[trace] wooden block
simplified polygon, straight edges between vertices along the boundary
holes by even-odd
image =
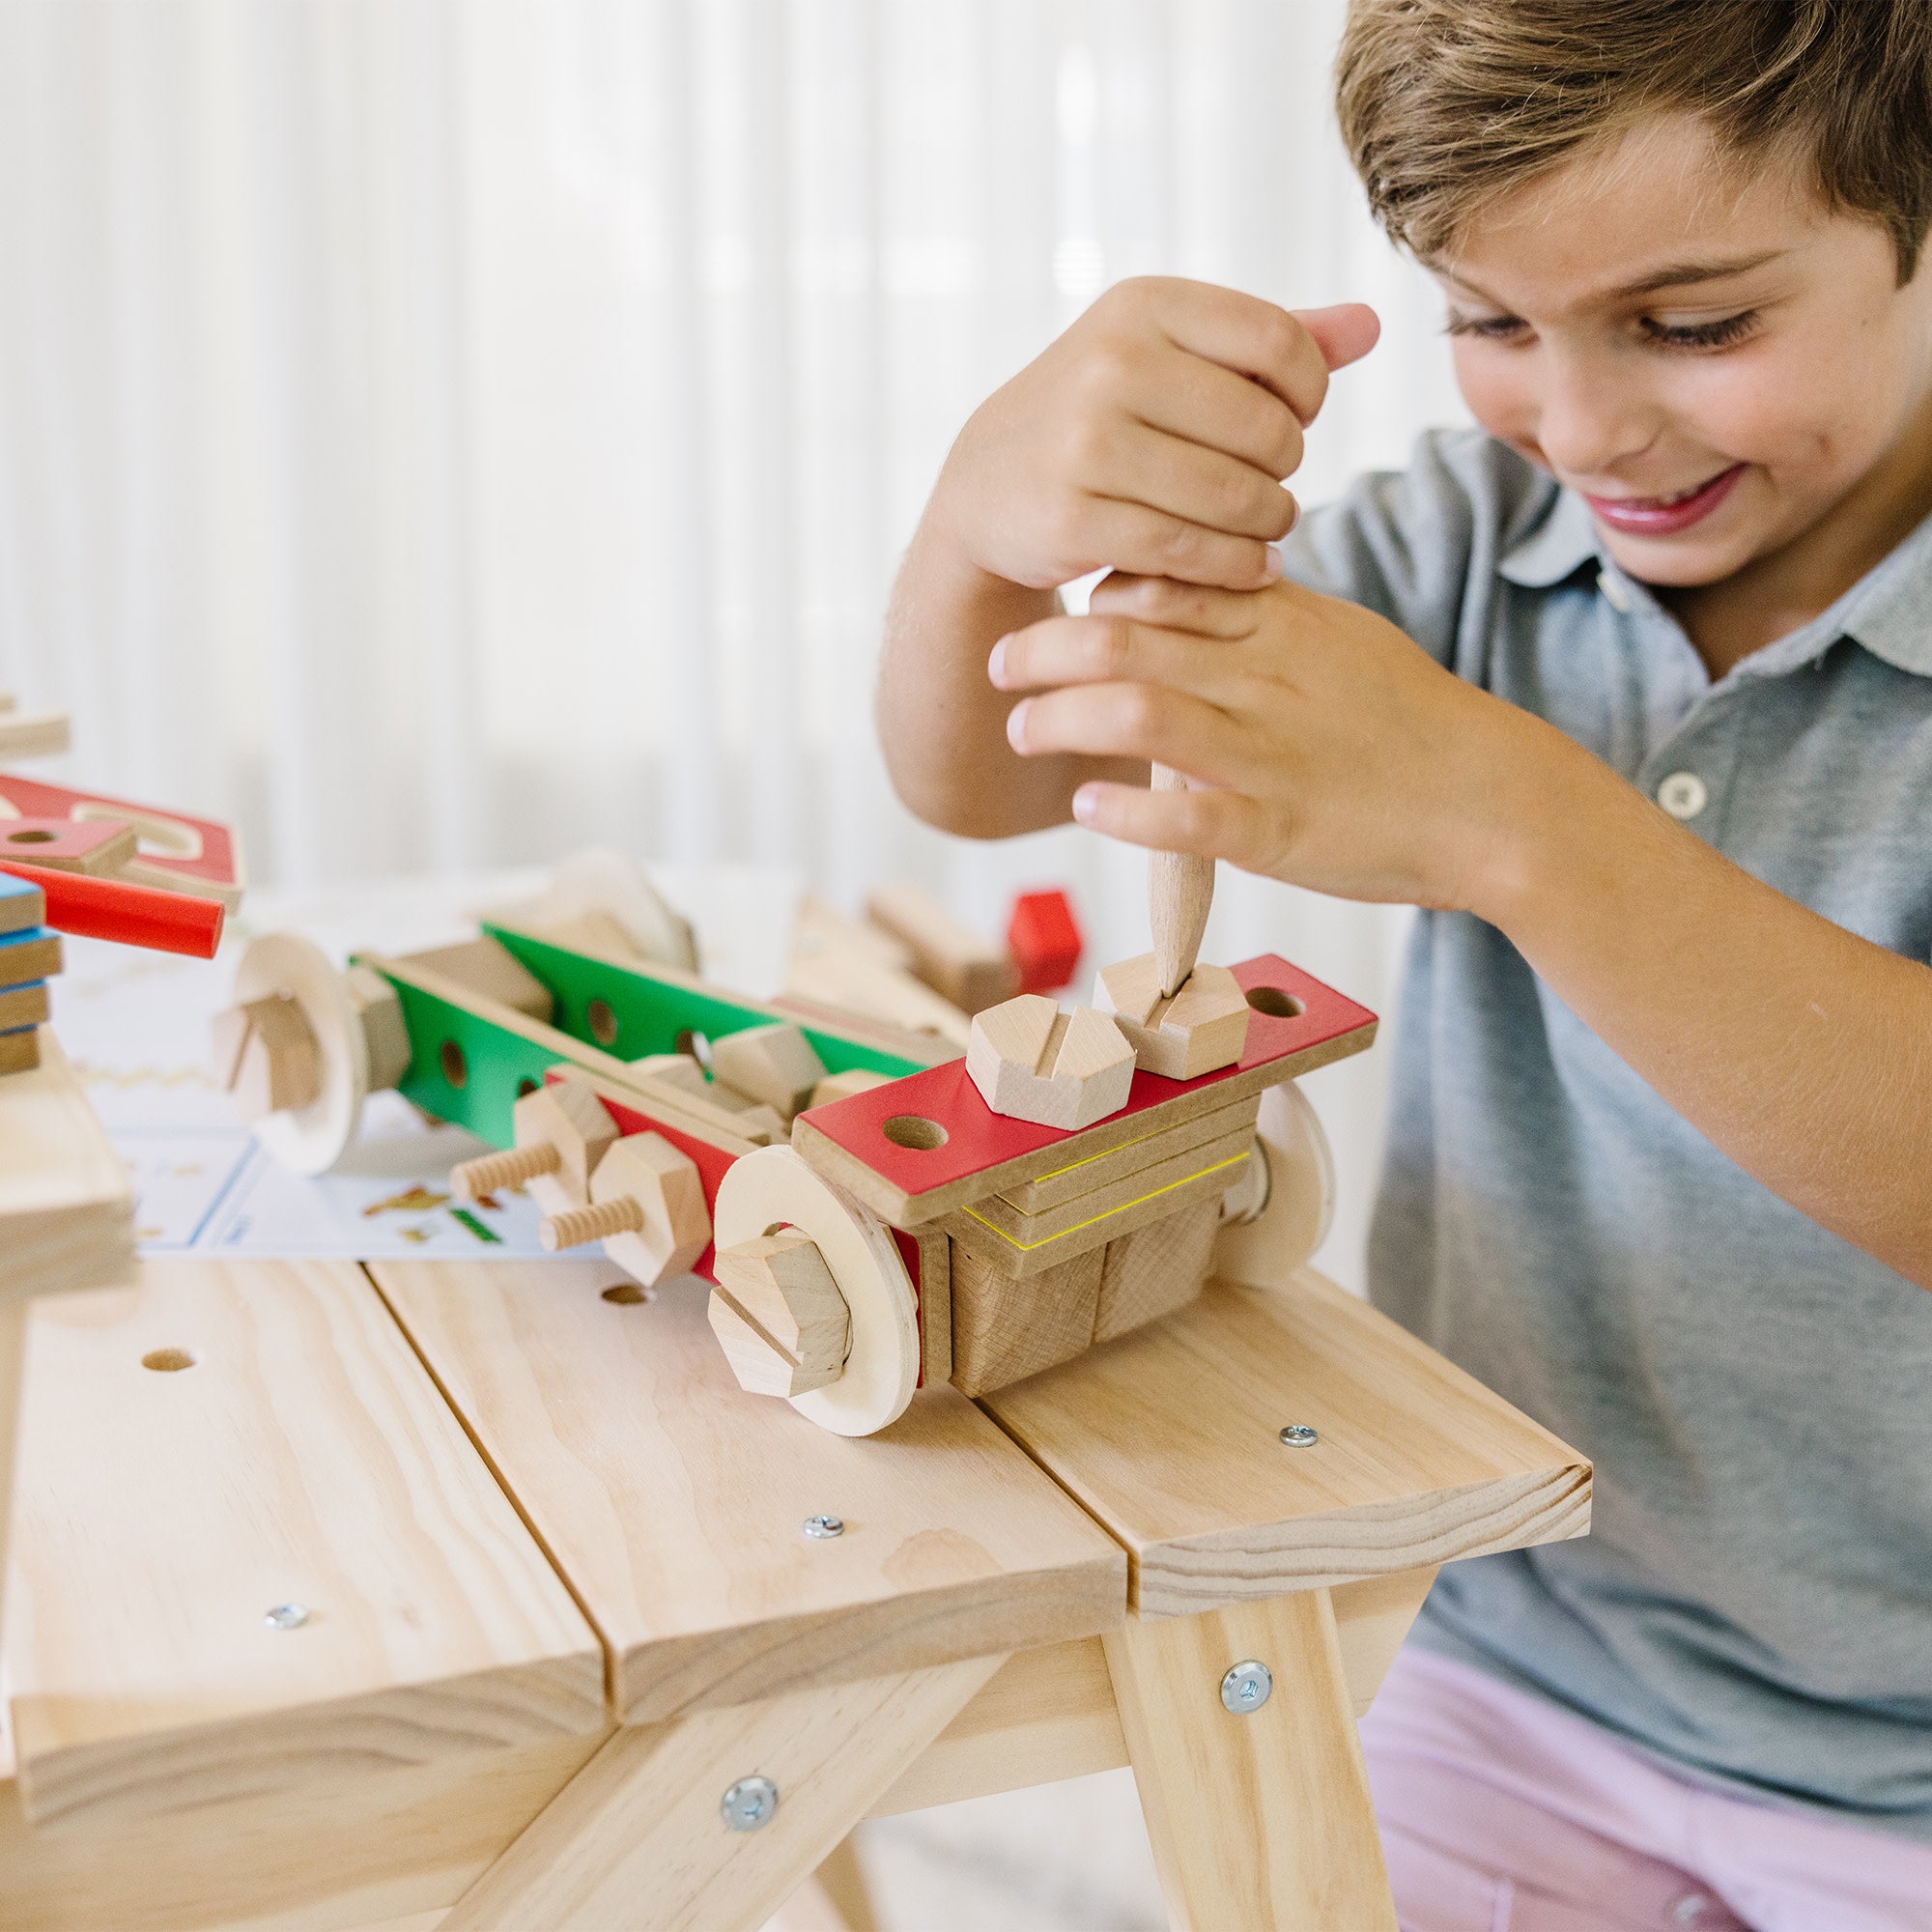
[[[882,1085],[890,1084],[891,1076],[864,1068],[854,1068],[838,1074],[827,1075],[813,1089],[808,1105],[814,1106],[827,1105],[855,1094],[866,1092]]]
[[[1587,1533],[1591,1481],[1587,1461],[1363,1302],[1305,1269],[1289,1290],[1238,1289],[1214,1281],[1188,1307],[987,1401],[998,1420],[1129,1550],[1135,1601],[1144,1616],[1172,1615]],[[1289,1422],[1314,1426],[1320,1441],[1306,1450],[1283,1447],[1277,1432]]]
[[[0,985],[14,985],[52,978],[62,970],[63,958],[60,935],[42,927],[27,927],[0,935]]]
[[[239,1055],[234,1063],[228,1090],[238,1117],[252,1123],[273,1114],[308,1107],[320,1094],[322,1063],[318,1041],[298,1003],[287,995],[273,994],[243,1004],[240,1009],[245,1030]],[[225,1050],[231,1034],[224,1030],[220,1046]]]
[[[369,1087],[372,1092],[394,1088],[407,1074],[412,1057],[412,1046],[399,997],[391,983],[366,965],[352,964],[345,975],[348,992],[364,1036],[369,1066]]]
[[[108,1141],[51,1030],[38,1031],[39,1065],[11,1076],[0,1095],[0,1299],[89,1287],[124,1280],[132,1266],[132,1197],[127,1171]]]
[[[921,1348],[921,1378],[923,1386],[939,1386],[950,1380],[952,1374],[951,1238],[944,1231],[932,1230],[910,1236],[895,1232],[895,1238],[903,1251],[909,1243],[916,1251]]]
[[[989,1108],[1000,1115],[1071,1131],[1088,1126],[1123,1107],[1130,1092],[1135,1063],[1133,1049],[1109,1018],[1088,1007],[1065,1014],[1041,995],[1022,995],[976,1014],[966,1060],[967,1072]]]
[[[45,911],[44,894],[37,885],[0,872],[0,934],[15,933],[43,923]]]
[[[1159,1622],[1133,1620],[1103,1640],[1119,1711],[1170,1918],[1177,1932],[1222,1932],[1231,1927],[1321,1928],[1321,1932],[1398,1932],[1328,1593],[1313,1591]],[[1258,1708],[1236,1715],[1225,1708],[1215,1689],[1232,1663],[1261,1662],[1271,1674],[1272,1691]]]
[[[660,1133],[649,1131],[616,1138],[590,1174],[590,1205],[548,1217],[541,1228],[545,1247],[562,1250],[601,1238],[607,1256],[647,1287],[687,1272],[711,1243],[711,1219],[698,1171],[693,1159]]]
[[[786,1121],[810,1102],[813,1088],[828,1075],[824,1065],[797,1025],[782,1021],[724,1034],[711,1042],[713,1078],[772,1108]]]
[[[1037,1214],[1083,1196],[1090,1196],[1181,1154],[1254,1125],[1261,1095],[1253,1094],[1096,1153],[1087,1153],[1031,1180],[1016,1183],[986,1199],[997,1199],[1022,1213]],[[1078,1144],[1067,1151],[1078,1152]]]
[[[1013,901],[1007,933],[1008,952],[1018,978],[1019,991],[1026,993],[1053,993],[1072,981],[1085,944],[1065,892],[1055,890],[1018,895]]]
[[[0,758],[12,759],[55,755],[68,752],[71,742],[69,715],[63,712],[23,713],[10,707],[4,716],[0,716]]]
[[[0,819],[0,855],[48,869],[96,876],[112,876],[121,873],[137,851],[137,838],[131,827],[114,822],[21,817]]]
[[[32,1025],[0,1033],[0,1075],[10,1075],[31,1071],[39,1067],[42,1063],[39,1027]]]
[[[479,1157],[451,1170],[452,1190],[460,1200],[478,1200],[501,1187],[529,1184],[550,1212],[587,1206],[591,1176],[620,1132],[606,1108],[583,1079],[566,1075],[519,1099],[512,1110],[516,1144],[511,1150]],[[532,1185],[541,1179],[549,1183],[543,1191]]]
[[[37,1027],[50,1017],[50,1006],[44,982],[35,982],[28,985],[0,988],[0,1035]]]
[[[548,1026],[554,1012],[554,995],[503,946],[495,939],[484,937],[452,946],[405,954],[395,963],[440,977]]]
[[[870,895],[866,910],[871,923],[909,950],[914,973],[942,997],[970,1015],[1010,998],[1017,989],[1017,974],[1005,952],[988,944],[958,921],[932,895],[917,886],[904,884],[883,887]]]
[[[786,970],[785,994],[810,1007],[818,1014],[858,1015],[930,1043],[936,1040],[964,1050],[970,1016],[912,974],[910,950],[872,924],[846,919],[810,895],[801,900]],[[926,1052],[926,1060],[947,1057]]]
[[[1375,1015],[1275,955],[1263,955],[1232,969],[1253,1010],[1239,1063],[1182,1084],[1141,1069],[1135,1073],[1125,1108],[1072,1139],[1059,1130],[999,1115],[986,1108],[961,1062],[935,1066],[802,1116],[794,1124],[793,1144],[819,1170],[898,1229],[919,1228],[969,1203],[1228,1105],[1315,1067],[1365,1049],[1375,1037]]]
[[[940,1222],[956,1243],[998,1271],[1023,1281],[1066,1264],[1075,1256],[1098,1251],[1113,1241],[1205,1199],[1217,1203],[1246,1151],[1244,1142],[1237,1144],[1231,1159],[1216,1159],[1207,1168],[1104,1213],[1077,1221],[1064,1232],[1032,1242],[1014,1236],[988,1217],[983,1201],[959,1209]],[[1074,1213],[1071,1208],[1055,1211],[1063,1216]]]
[[[815,1242],[794,1229],[721,1250],[715,1261],[720,1289],[753,1324],[805,1372],[833,1379],[844,1363],[850,1339],[850,1313]]]
[[[739,1386],[748,1393],[787,1399],[825,1386],[838,1378],[840,1365],[810,1367],[781,1348],[761,1326],[749,1319],[731,1294],[722,1288],[714,1288],[707,1300],[707,1320]]]
[[[1114,1339],[1186,1305],[1200,1293],[1206,1279],[1221,1214],[1218,1197],[1197,1202],[1107,1245],[1093,1337],[1095,1344]]]
[[[1199,963],[1176,994],[1164,999],[1152,952],[1106,968],[1096,977],[1094,1004],[1110,1015],[1135,1049],[1141,1067],[1174,1080],[1190,1080],[1241,1060],[1250,1021],[1250,1009],[1242,990],[1227,968]]]
[[[688,1053],[668,1052],[644,1056],[628,1064],[640,1075],[706,1100],[713,1099],[713,1084],[696,1059]],[[717,1104],[732,1105],[728,1095],[716,1095]]]
[[[619,963],[665,967],[695,975],[700,963],[691,923],[663,897],[640,866],[617,851],[592,848],[570,855],[555,866],[542,893],[531,901],[485,914],[481,923],[519,927],[578,951]]]
[[[952,1388],[923,1388],[886,1435],[849,1439],[820,1430],[784,1404],[748,1401],[731,1378],[706,1321],[703,1285],[675,1281],[643,1302],[602,1298],[622,1277],[606,1263],[372,1263],[371,1267],[399,1320],[611,1647],[614,1704],[627,1722],[650,1723],[688,1709],[748,1702],[792,1690],[1094,1633],[1119,1621],[1124,1579],[1121,1551],[976,1408]],[[837,1514],[847,1527],[833,1544],[803,1537],[804,1518]]]
[[[16,1614],[9,1644],[22,1794],[36,1825],[111,1830],[137,1818],[586,1733],[604,1726],[602,1654],[593,1633],[358,1269],[343,1263],[145,1263],[137,1289],[50,1298],[35,1306],[20,1467]],[[265,1613],[292,1602],[309,1613],[293,1628],[274,1628]]]
[[[1004,1273],[954,1241],[951,1259],[953,1386],[974,1397],[1005,1386],[1078,1355],[1090,1348],[1102,1277],[1103,1250],[1094,1249],[1023,1281]]]

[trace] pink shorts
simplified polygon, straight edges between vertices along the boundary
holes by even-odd
[[[1599,1727],[1474,1669],[1410,1646],[1402,1652],[1360,1729],[1403,1932],[1932,1932],[1932,1847],[1836,1822],[1819,1813],[1751,1803],[1698,1787],[1670,1775]]]

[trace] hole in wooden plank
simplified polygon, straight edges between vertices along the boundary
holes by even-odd
[[[518,1081],[516,1087],[517,1097],[522,1098],[539,1090],[540,1082],[529,1076],[523,1076]]]
[[[1280,1018],[1292,1018],[1301,1016],[1305,1010],[1304,1003],[1294,996],[1277,987],[1263,985],[1249,990],[1245,997],[1251,1009],[1265,1015]]]
[[[655,1299],[655,1292],[634,1282],[620,1282],[601,1291],[601,1298],[613,1304],[629,1306],[647,1304]]]
[[[609,1003],[599,997],[589,1000],[586,1010],[586,1021],[593,1039],[601,1046],[608,1048],[615,1044],[618,1033],[617,1018]]]
[[[672,1045],[675,1051],[693,1058],[708,1071],[711,1064],[711,1047],[708,1037],[699,1031],[690,1028],[678,1030]]]
[[[948,1139],[948,1132],[940,1122],[922,1117],[907,1115],[890,1117],[882,1124],[881,1131],[890,1143],[911,1151],[926,1151],[936,1150],[945,1145]]]
[[[197,1359],[190,1351],[177,1348],[163,1348],[147,1352],[141,1357],[142,1366],[151,1371],[168,1373],[184,1371],[195,1365]]]
[[[459,1043],[452,1039],[446,1039],[440,1043],[439,1055],[440,1068],[445,1081],[451,1088],[460,1090],[466,1085],[468,1076],[467,1060]]]
[[[7,843],[32,843],[54,842],[57,835],[43,829],[32,829],[8,833]]]

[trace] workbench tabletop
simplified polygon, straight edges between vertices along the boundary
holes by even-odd
[[[1247,1289],[1215,1282],[1183,1311],[983,1400],[1000,1424],[1128,1548],[1133,1605],[1145,1616],[1189,1613],[1587,1533],[1591,1471],[1585,1459],[1372,1308],[1307,1269],[1284,1290]],[[1280,1431],[1298,1424],[1317,1432],[1308,1447],[1283,1442]]]
[[[153,1813],[593,1733],[605,1725],[602,1653],[591,1631],[357,1266],[340,1263],[147,1262],[132,1288],[88,1291],[34,1304],[7,1647],[23,1804],[36,1825],[118,1824]]]
[[[735,1383],[704,1318],[705,1284],[686,1278],[644,1297],[609,1263],[376,1263],[370,1270],[430,1368],[603,1634],[611,1658],[615,1709],[627,1723],[1097,1634],[1122,1622],[1126,1595],[1124,1554],[980,1411],[950,1387],[920,1392],[906,1415],[879,1435],[859,1439],[825,1433],[778,1399],[749,1397]],[[808,1537],[804,1520],[825,1515],[843,1521],[836,1538]]]

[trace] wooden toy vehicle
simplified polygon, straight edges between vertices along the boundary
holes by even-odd
[[[1171,1312],[1195,1297],[1209,1272],[1259,1285],[1287,1278],[1319,1245],[1333,1201],[1327,1147],[1293,1077],[1371,1044],[1376,1016],[1281,958],[1264,954],[1232,969],[1251,1012],[1237,1062],[1189,1081],[1135,1069],[1124,1107],[1070,1132],[994,1113],[945,1044],[749,1001],[685,975],[487,921],[477,941],[407,957],[360,956],[344,974],[308,942],[279,933],[255,941],[237,973],[236,1005],[216,1025],[220,1069],[273,1154],[303,1172],[323,1171],[347,1150],[368,1092],[390,1085],[426,1113],[469,1127],[501,1151],[455,1171],[458,1192],[526,1183],[547,1210],[546,1245],[577,1247],[595,1239],[646,1288],[687,1270],[711,1281],[710,1321],[742,1386],[783,1398],[828,1431],[867,1435],[900,1416],[918,1384],[950,1380],[970,1396],[1001,1388]]]

